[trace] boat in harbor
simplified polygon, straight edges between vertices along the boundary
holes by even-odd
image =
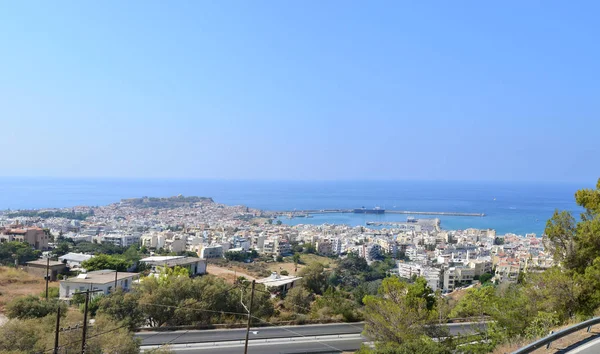
[[[381,209],[380,207],[376,207],[372,209],[368,209],[363,206],[362,208],[354,209],[354,211],[352,212],[359,214],[383,214],[385,213],[385,209]]]

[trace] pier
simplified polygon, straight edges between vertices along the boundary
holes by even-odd
[[[454,216],[465,216],[478,217],[482,217],[486,216],[485,213],[474,213],[452,212],[430,212],[408,211],[397,211],[393,210],[389,211],[387,210],[384,212],[392,214],[402,214],[425,215],[431,215]]]
[[[425,211],[416,211],[394,210],[382,210],[382,213],[393,214],[421,215],[429,215],[452,216],[480,217],[484,217],[487,215],[484,213],[477,213],[455,212],[447,212]],[[302,215],[304,216],[312,214],[319,214],[342,213],[354,213],[354,209],[326,209],[316,210],[304,210],[284,211],[280,211],[272,212],[276,215],[287,215],[293,217],[296,215]]]

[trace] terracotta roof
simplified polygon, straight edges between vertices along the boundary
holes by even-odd
[[[8,232],[12,234],[24,234],[28,231],[24,229],[10,229]]]

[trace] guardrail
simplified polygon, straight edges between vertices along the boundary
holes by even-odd
[[[592,326],[600,323],[600,317],[596,317],[591,319],[569,327],[559,331],[551,334],[524,347],[518,350],[513,352],[512,354],[524,354],[531,353],[536,350],[544,346],[548,349],[553,341],[561,338],[585,328],[587,328],[588,333],[590,331]]]

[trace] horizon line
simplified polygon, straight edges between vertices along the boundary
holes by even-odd
[[[237,178],[215,177],[179,177],[175,176],[155,177],[112,176],[0,176],[0,179],[61,180],[108,180],[149,181],[166,181],[170,180],[177,181],[209,181],[232,182],[436,182],[475,183],[536,183],[559,184],[590,184],[594,187],[600,178],[593,181],[549,180],[537,180],[533,179],[529,180],[504,180],[482,179],[478,180],[474,179],[470,180],[466,179],[426,179],[404,178],[382,178],[378,179],[358,178],[335,178],[313,179],[275,178]]]

